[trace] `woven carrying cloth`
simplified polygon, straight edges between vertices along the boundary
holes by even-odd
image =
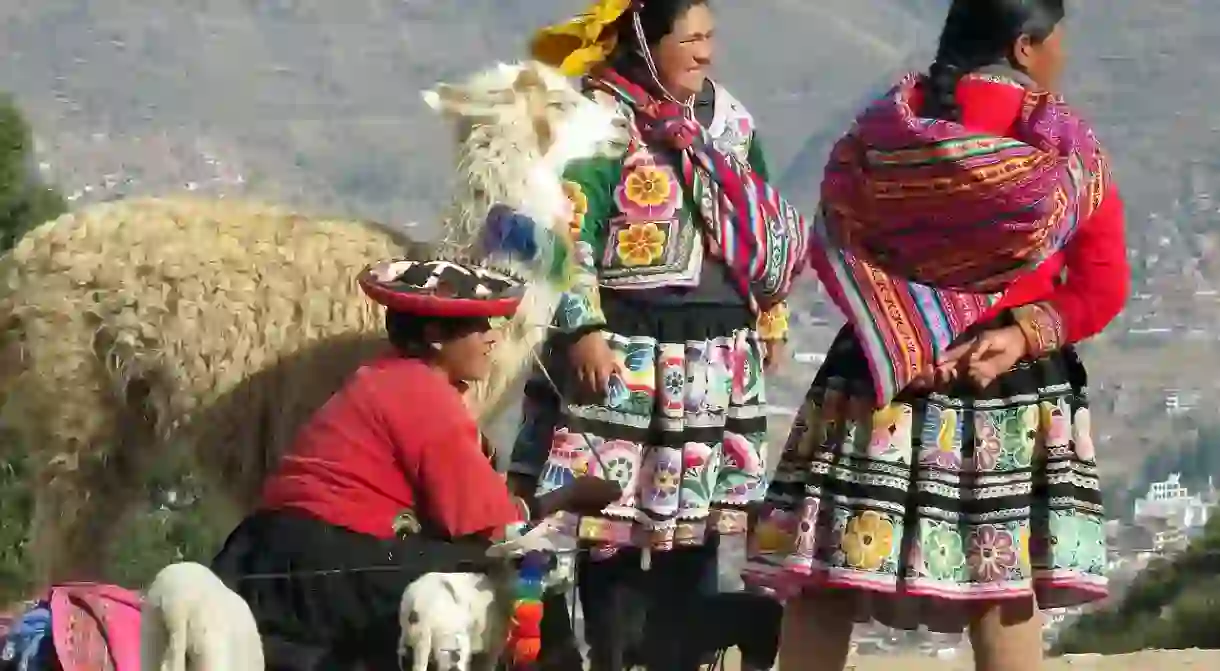
[[[1055,94],[1027,89],[1011,138],[975,132],[955,122],[920,118],[909,104],[921,77],[913,73],[865,110],[847,134],[833,147],[821,187],[821,209],[811,228],[809,247],[811,265],[864,344],[874,381],[877,407],[885,405],[997,301],[1006,287],[1063,247],[1077,229],[1099,206],[1109,180],[1108,162],[1091,128]],[[1015,79],[986,75],[997,84],[1022,87]]]
[[[523,296],[525,285],[518,279],[489,269],[443,261],[416,261],[400,259],[380,263],[369,267],[360,275],[359,282],[366,294],[375,301],[393,311],[423,316],[446,317],[508,317],[514,314]]]
[[[793,279],[803,266],[806,240],[806,224],[798,212],[754,170],[737,158],[716,149],[707,131],[694,120],[687,117],[683,106],[675,102],[657,99],[612,69],[604,68],[586,81],[586,87],[608,93],[630,108],[644,140],[676,151],[681,157],[681,173],[691,201],[698,207],[709,251],[724,260],[741,295],[747,297],[755,311],[766,310],[786,298]]]

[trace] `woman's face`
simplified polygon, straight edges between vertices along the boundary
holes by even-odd
[[[713,55],[714,17],[707,3],[693,6],[676,20],[672,31],[660,40],[652,50],[661,81],[670,94],[683,101],[700,92],[709,73]]]
[[[494,328],[490,320],[480,320],[466,329],[440,342],[433,356],[433,363],[441,369],[455,382],[473,382],[485,379],[490,374],[492,349],[500,337],[500,329]]]
[[[1063,72],[1066,59],[1063,43],[1063,30],[1061,22],[1044,41],[1035,44],[1027,35],[1019,38],[1014,46],[1014,57],[1021,69],[1043,88],[1052,91],[1057,89]]]

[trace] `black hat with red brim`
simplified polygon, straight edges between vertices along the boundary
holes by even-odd
[[[425,261],[398,259],[382,262],[368,267],[359,276],[359,285],[371,299],[392,311],[428,317],[457,318],[486,318],[511,317],[516,311],[524,294],[524,284],[520,279],[486,268],[441,260]]]

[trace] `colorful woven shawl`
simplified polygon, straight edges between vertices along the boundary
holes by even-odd
[[[681,157],[681,175],[693,203],[699,207],[709,251],[724,260],[741,294],[749,299],[755,311],[768,308],[786,298],[793,279],[804,264],[807,227],[799,213],[755,171],[741,161],[716,149],[707,131],[694,120],[687,117],[683,106],[675,102],[656,99],[641,87],[612,69],[604,68],[585,81],[588,87],[608,93],[630,108],[643,139],[677,151]]]
[[[957,123],[918,117],[909,104],[920,77],[912,73],[868,108],[832,150],[821,187],[822,205],[810,231],[810,260],[835,303],[845,313],[865,348],[872,372],[877,406],[885,405],[998,301],[1004,288],[1064,246],[1080,224],[1098,208],[1109,178],[1108,162],[1090,127],[1054,94],[1027,89],[1012,137],[999,137],[973,131]],[[1022,87],[1014,79],[986,76],[996,84]]]

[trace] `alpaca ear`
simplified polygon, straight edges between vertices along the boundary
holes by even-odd
[[[442,104],[440,94],[435,90],[424,90],[421,95],[423,100],[428,107],[434,111],[440,112]]]
[[[433,110],[439,112],[448,112],[460,114],[463,109],[469,105],[470,101],[469,95],[453,85],[445,84],[439,84],[435,88],[422,93],[423,101]]]

